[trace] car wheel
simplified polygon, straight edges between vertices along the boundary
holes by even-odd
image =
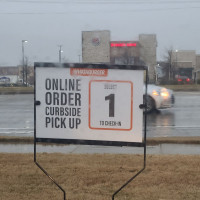
[[[145,95],[144,98],[144,104],[146,100],[147,98],[147,104],[146,102],[147,107],[146,111],[148,112],[146,113],[149,113],[153,111],[154,109],[155,111],[155,104],[154,100],[151,96],[147,96],[147,97],[145,100]]]

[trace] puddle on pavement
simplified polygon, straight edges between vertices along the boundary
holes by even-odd
[[[101,146],[79,145],[41,145],[37,144],[37,153],[43,153],[41,152],[52,153],[65,153],[70,154],[68,153],[81,154],[102,154],[106,153],[111,154],[143,154],[144,150],[143,148],[135,147],[115,147]],[[200,154],[200,145],[178,144],[159,144],[161,145],[151,146],[147,146],[147,154],[178,154],[191,155],[189,154],[196,155]],[[32,153],[34,152],[34,148],[33,144],[0,144],[0,152],[3,153]]]

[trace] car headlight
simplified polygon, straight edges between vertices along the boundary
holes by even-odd
[[[163,97],[168,97],[169,95],[169,94],[168,90],[164,88],[163,90],[162,88],[160,95]]]
[[[153,90],[152,93],[153,95],[158,96],[160,95],[160,91]]]
[[[152,91],[152,95],[157,96],[161,96],[165,98],[169,97],[169,91],[165,88],[160,89],[162,90],[154,90]]]

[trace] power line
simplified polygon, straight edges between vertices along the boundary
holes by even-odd
[[[69,10],[71,11],[61,12],[54,12],[56,11],[50,12],[0,12],[0,15],[49,15],[51,14],[56,15],[60,15],[77,14],[94,14],[100,12],[102,12],[102,10],[100,11],[73,11]],[[172,8],[156,8],[152,9],[152,8],[137,9],[119,10],[120,9],[114,10],[104,11],[104,13],[110,13],[108,14],[115,13],[120,13],[118,12],[124,13],[137,12],[141,12],[148,11],[146,12],[157,11],[164,11],[181,10],[196,9],[200,9],[200,7],[176,7]]]
[[[46,0],[48,1],[30,0],[31,1],[25,0],[1,0],[0,2],[15,3],[19,3],[34,4],[32,3],[41,4],[191,4],[195,3],[199,4],[200,2],[199,0],[161,0],[67,0],[63,1],[57,0],[59,1],[51,0],[53,1]]]
[[[110,13],[108,14],[119,12],[123,13],[123,12],[127,13],[134,12],[142,12],[146,11],[148,12],[155,11],[159,12],[160,11],[179,10],[198,9],[200,8],[200,7],[196,5],[194,5],[194,3],[199,4],[200,2],[199,0],[146,0],[72,0],[62,0],[64,1],[58,0],[59,1],[51,0],[44,1],[34,0],[4,0],[0,0],[0,4],[1,2],[12,3],[20,3],[29,4],[33,3],[40,4],[65,4],[72,5],[77,4],[86,5],[91,4],[89,5],[98,4],[105,5],[109,4],[116,5],[132,4],[137,5],[142,4],[151,6],[152,7],[140,8],[136,7],[134,8],[130,7],[126,9],[117,8],[115,11],[116,7],[111,7],[114,9],[107,11],[109,10],[104,10],[104,13]],[[14,12],[0,12],[0,15],[47,15],[52,14],[56,15],[77,14],[82,13],[91,14],[100,12],[101,11],[93,10],[89,11],[85,10],[79,11],[74,11],[71,9],[68,11],[63,12],[55,11],[39,12],[35,11],[25,12],[20,11]],[[158,8],[158,5],[162,5],[165,4],[170,4],[167,6],[172,6],[170,7],[162,7]],[[184,7],[180,6],[179,4],[183,5],[184,4]],[[185,7],[186,3],[188,7]],[[176,5],[176,7],[173,6]]]

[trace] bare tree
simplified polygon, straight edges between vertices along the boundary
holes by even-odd
[[[30,73],[30,71],[28,65],[29,67],[29,61],[27,56],[25,56],[24,65],[24,67],[22,63],[22,70],[20,72],[23,78],[23,84],[26,85],[27,88],[28,80],[28,76]]]
[[[169,81],[173,80],[174,72],[175,68],[174,70],[173,54],[174,51],[172,45],[170,48],[166,48],[164,56],[163,55],[164,61],[166,64],[167,69],[164,70],[168,73],[168,79]]]
[[[28,81],[27,76],[28,78],[28,75],[30,72],[28,68],[28,58],[26,55],[25,60],[25,76],[26,86],[27,88]]]
[[[69,63],[70,62],[69,59],[64,56],[63,56],[61,61],[64,63]]]

